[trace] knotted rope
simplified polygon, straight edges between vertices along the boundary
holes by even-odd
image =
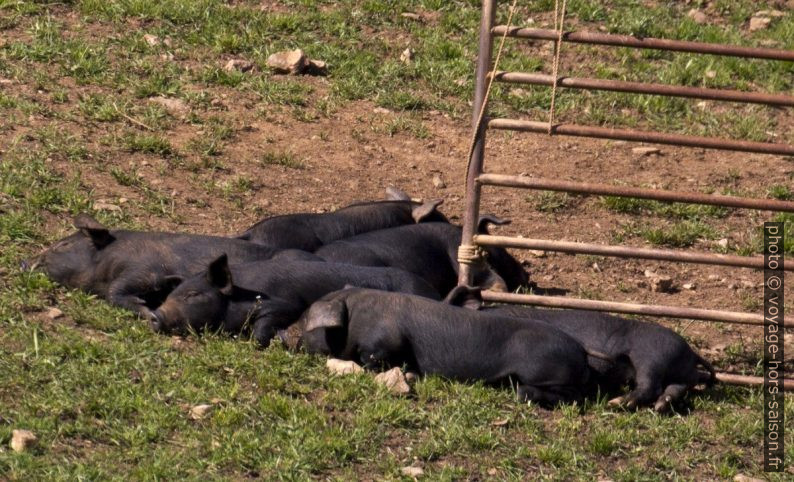
[[[567,0],[563,0],[562,5],[562,10],[560,13],[559,4],[559,0],[555,0],[555,12],[554,25],[558,35],[554,47],[555,50],[553,58],[553,71],[552,76],[553,80],[548,122],[548,134],[552,136],[555,108],[555,104],[557,89],[559,81],[558,73],[564,23]]]

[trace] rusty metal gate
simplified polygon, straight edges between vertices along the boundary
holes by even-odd
[[[600,90],[764,104],[785,107],[794,107],[794,97],[783,95],[584,78],[560,77],[557,72],[560,47],[564,42],[674,51],[794,62],[794,51],[746,47],[589,32],[563,32],[565,6],[555,12],[555,30],[510,27],[513,9],[506,25],[494,26],[497,0],[483,0],[473,110],[473,134],[467,169],[463,238],[459,253],[461,265],[459,284],[471,284],[470,263],[477,259],[479,246],[494,246],[609,256],[763,269],[763,256],[742,256],[663,249],[652,249],[476,234],[482,186],[493,186],[646,199],[667,202],[679,202],[794,213],[794,202],[654,189],[624,187],[605,184],[563,181],[484,172],[485,136],[488,129],[512,130],[560,136],[574,136],[770,154],[794,156],[794,145],[759,142],[567,124],[554,124],[553,119],[554,97],[557,88]],[[763,314],[711,310],[672,306],[635,304],[551,296],[483,291],[485,301],[530,304],[561,308],[569,308],[758,325],[764,325]],[[548,122],[489,118],[486,112],[490,86],[493,81],[512,83],[551,86],[553,90]],[[506,38],[555,41],[555,58],[552,75],[496,71],[497,65]],[[762,385],[763,378],[718,372],[718,379],[725,383],[745,385]],[[493,71],[491,66],[494,38],[501,38]],[[788,260],[782,268],[786,271],[794,271],[794,262]],[[794,379],[785,379],[785,389],[794,389]]]

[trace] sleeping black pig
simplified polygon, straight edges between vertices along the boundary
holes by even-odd
[[[230,333],[239,333],[252,329],[253,337],[265,347],[277,332],[294,323],[311,303],[326,294],[349,285],[410,293],[438,300],[440,295],[422,279],[398,269],[364,267],[332,263],[301,261],[262,261],[229,266],[226,256],[222,256],[210,263],[205,271],[182,281],[152,316],[152,327],[157,331],[178,332],[222,329]]]
[[[329,213],[302,213],[276,216],[264,219],[249,228],[238,238],[273,247],[300,249],[311,252],[326,244],[363,233],[398,226],[423,222],[447,222],[446,217],[436,210],[443,200],[432,200],[421,203],[412,201],[408,195],[399,190],[391,188],[387,192],[388,200],[357,203]]]
[[[599,382],[610,388],[627,384],[634,386],[630,393],[614,401],[631,407],[653,404],[655,411],[665,411],[690,388],[701,383],[712,384],[715,379],[715,372],[710,363],[694,352],[683,338],[668,328],[655,324],[622,318],[602,313],[578,310],[563,310],[543,309],[506,305],[483,307],[478,288],[460,286],[451,291],[445,301],[454,305],[461,305],[487,313],[515,317],[533,322],[543,321],[566,333],[576,340],[587,350],[596,350],[617,362],[613,364],[595,366]]]
[[[256,245],[242,240],[202,235],[120,230],[110,230],[88,215],[80,214],[73,220],[77,232],[53,244],[34,260],[34,266],[40,266],[54,280],[67,287],[78,288],[103,297],[113,304],[129,309],[146,317],[150,316],[150,309],[161,302],[179,279],[200,271],[209,261],[226,252],[234,262],[269,259],[274,257],[288,259],[320,259],[309,253],[296,250],[284,250]]]
[[[407,365],[409,369],[425,374],[436,374],[459,380],[482,380],[493,383],[511,379],[517,382],[518,398],[549,406],[562,402],[580,401],[588,385],[590,374],[586,352],[574,339],[545,323],[533,323],[509,317],[487,314],[409,295],[353,288],[332,293],[315,302],[301,317],[303,332],[301,343],[307,351],[360,362],[369,368],[381,365]]]
[[[428,281],[439,293],[446,294],[456,285],[459,267],[457,256],[462,234],[461,227],[447,223],[430,222],[376,231],[333,242],[318,249],[315,254],[328,261],[368,266],[389,266],[399,268],[417,275]],[[485,262],[473,267],[475,284],[498,291],[513,290],[528,283],[528,276],[518,261],[501,248],[488,248]],[[478,232],[485,233],[488,223],[503,224],[510,222],[490,216],[483,216],[480,220]]]

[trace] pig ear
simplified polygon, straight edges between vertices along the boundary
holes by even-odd
[[[481,290],[479,287],[465,286],[457,286],[451,290],[444,300],[445,303],[456,306],[460,306],[468,309],[477,310],[482,306]]]
[[[207,279],[211,285],[219,289],[221,293],[228,296],[232,294],[232,276],[229,268],[227,255],[224,253],[209,264],[207,275]]]
[[[389,186],[386,190],[386,199],[396,201],[410,201],[410,196],[406,193],[400,189],[395,187]]]
[[[81,231],[86,236],[90,238],[96,247],[100,249],[103,248],[115,240],[115,238],[110,234],[108,229],[89,215],[84,213],[81,213],[76,216],[73,221],[74,227]]]
[[[511,220],[507,219],[503,219],[492,215],[483,215],[479,217],[477,232],[481,234],[488,234],[488,224],[501,225],[506,225],[511,223]]]
[[[412,211],[412,216],[416,223],[420,223],[426,218],[436,212],[437,207],[443,204],[443,199],[435,199],[433,200],[429,200],[419,205],[414,207]]]
[[[342,299],[327,301],[319,301],[312,304],[308,311],[306,324],[304,328],[305,332],[323,328],[327,329],[344,327],[347,321],[347,312],[346,305]]]
[[[184,277],[177,275],[169,275],[164,278],[162,284],[162,288],[166,289],[168,292],[172,291],[180,284],[184,281]]]

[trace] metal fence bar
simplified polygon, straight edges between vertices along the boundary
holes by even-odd
[[[696,147],[757,153],[785,155],[794,156],[794,146],[786,144],[745,141],[736,141],[727,139],[663,133],[625,129],[606,128],[571,124],[558,124],[553,127],[553,135],[560,135],[656,143],[689,147]],[[488,119],[488,128],[495,129],[542,133],[548,133],[548,123],[543,122],[512,119]]]
[[[761,326],[765,323],[762,314],[709,310],[674,306],[613,302],[553,296],[549,296],[483,291],[482,296],[484,300],[497,302],[535,305],[559,308],[579,309],[593,311],[601,311],[631,314],[672,317],[711,321],[718,321]],[[787,328],[794,326],[790,322],[782,325]]]
[[[722,372],[717,372],[716,377],[718,381],[729,384],[745,386],[763,386],[764,382],[763,377],[751,376]],[[788,378],[783,378],[783,390],[794,390],[794,379]]]
[[[630,82],[602,79],[567,77],[560,77],[557,86],[576,89],[609,91],[695,98],[714,100],[763,104],[777,106],[794,106],[794,97],[786,95],[691,87],[653,83]],[[494,77],[496,81],[509,83],[553,86],[554,82],[553,76],[544,74],[499,71]]]
[[[794,212],[794,202],[769,199],[745,198],[733,196],[704,194],[699,193],[619,186],[604,184],[566,181],[499,174],[481,174],[478,178],[478,183],[486,185],[566,192],[590,195],[601,195],[647,199],[669,202],[680,202],[750,209],[789,212]]]
[[[474,240],[478,245],[530,249],[570,253],[576,253],[629,258],[647,259],[702,264],[740,267],[758,269],[764,269],[764,258],[759,256],[753,257],[717,254],[711,253],[699,253],[676,250],[638,248],[621,246],[613,246],[574,242],[487,235],[475,235]],[[786,262],[783,269],[787,271],[794,271],[794,263]]]
[[[573,43],[602,45],[674,51],[739,57],[789,61],[794,60],[794,51],[767,48],[745,47],[731,45],[685,41],[651,38],[640,38],[632,36],[581,31],[583,32],[565,32],[562,37],[563,41]],[[556,40],[558,35],[555,30],[547,29],[520,28],[516,27],[508,29],[504,24],[493,28],[491,32],[496,35],[503,35],[506,29],[509,37],[540,40]]]

